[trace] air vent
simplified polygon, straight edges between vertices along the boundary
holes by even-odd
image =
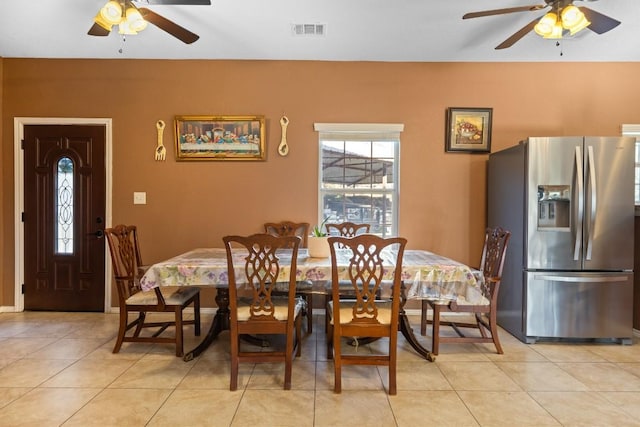
[[[326,24],[292,24],[292,34],[295,36],[325,36],[326,32]]]

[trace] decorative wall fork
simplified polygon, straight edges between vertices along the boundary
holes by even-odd
[[[164,120],[159,120],[156,122],[157,134],[157,146],[155,150],[155,161],[164,161],[166,158],[166,149],[163,143],[163,133],[165,126]]]

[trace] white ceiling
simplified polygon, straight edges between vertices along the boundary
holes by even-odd
[[[556,41],[543,39],[531,32],[509,49],[495,50],[496,46],[533,19],[544,14],[544,10],[462,20],[462,15],[467,12],[509,7],[544,4],[544,0],[212,0],[212,6],[193,6],[159,5],[146,7],[199,35],[200,39],[189,46],[152,25],[138,35],[128,36],[125,41],[115,32],[106,37],[88,36],[87,32],[93,23],[93,18],[107,0],[2,0],[0,8],[0,58],[106,58],[303,60],[445,62],[566,61],[640,61],[640,1],[633,0],[576,1],[576,5],[587,7],[621,21],[621,25],[602,35],[586,30],[556,46]],[[326,36],[293,36],[292,24],[326,23]]]

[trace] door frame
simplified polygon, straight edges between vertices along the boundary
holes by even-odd
[[[24,296],[22,292],[22,285],[24,281],[24,224],[22,220],[22,213],[24,209],[24,153],[22,149],[22,141],[24,137],[24,127],[30,125],[96,125],[105,126],[105,185],[105,228],[110,227],[112,220],[112,118],[68,118],[14,117],[14,237],[15,243],[14,252],[15,256],[14,277],[15,282],[14,297],[14,311],[19,312],[24,311]],[[105,299],[104,313],[111,313],[111,286],[110,261],[108,251],[105,250]]]

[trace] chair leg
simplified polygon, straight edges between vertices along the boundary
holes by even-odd
[[[433,325],[432,330],[432,352],[434,355],[438,355],[439,349],[439,339],[440,317],[440,304],[432,304],[433,313],[432,324]]]
[[[500,343],[499,338],[497,324],[496,319],[496,315],[494,311],[492,311],[489,316],[489,319],[491,331],[491,336],[494,344],[496,348],[498,354],[503,354],[503,350]]]
[[[288,351],[288,353],[285,358],[285,371],[284,386],[284,390],[290,390],[292,385],[292,356],[291,351]]]
[[[329,307],[328,304],[331,300],[331,295],[326,294],[325,297],[324,305],[326,313],[325,314],[325,333],[327,333],[328,332],[329,322],[330,315],[328,307]]]
[[[201,326],[200,303],[200,298],[199,294],[197,294],[194,299],[193,305],[194,307],[194,330],[195,336],[200,336],[201,334]]]
[[[313,295],[311,294],[306,294],[304,298],[305,298],[306,303],[306,307],[307,313],[306,311],[307,321],[307,333],[310,334],[312,333],[313,325]]]
[[[230,336],[230,391],[236,391],[238,384],[239,362],[238,351],[239,353],[239,338],[237,333],[232,332]]]
[[[299,317],[295,320],[296,340],[295,344],[296,350],[296,357],[300,357],[301,355],[302,334],[302,330],[301,323],[302,325],[302,320],[300,316],[297,316]]]
[[[333,338],[334,330],[333,326],[330,322],[331,316],[332,314],[329,309],[329,300],[328,296],[325,296],[325,329],[327,345],[327,359],[330,360],[333,358],[334,347],[333,346]]]
[[[333,350],[334,352],[333,343],[333,325],[327,323],[327,333],[326,337],[327,345],[327,359],[329,360],[333,359]]]
[[[183,308],[179,306],[175,308],[175,329],[176,351],[176,357],[182,357],[184,353],[183,338],[183,327],[182,312]]]
[[[126,333],[128,320],[128,310],[124,307],[120,308],[119,324],[119,328],[116,342],[112,353],[118,353],[120,350]]]
[[[334,330],[332,336],[334,354],[333,358],[334,362],[334,392],[339,394],[341,391],[341,370],[342,366],[341,359],[341,349],[340,334],[336,334]]]
[[[491,330],[490,330],[485,327],[482,321],[481,316],[480,314],[476,313],[475,316],[477,328],[478,328],[480,333],[483,338],[489,338],[489,336],[487,332],[487,330],[491,333]]]
[[[388,367],[389,381],[389,387],[388,391],[389,395],[397,395],[397,380],[396,382],[397,374],[397,334],[390,336],[389,345],[389,363]]]
[[[290,326],[287,327],[288,330],[286,338],[285,359],[285,367],[284,390],[291,390],[292,374],[293,349],[294,347],[294,339],[293,335],[294,331],[289,329]],[[298,316],[293,323],[295,323],[294,328],[296,332],[296,341],[298,338],[297,332],[301,330],[301,316]],[[297,347],[300,348],[298,343]]]
[[[146,320],[146,313],[144,312],[139,312],[139,316],[138,316],[136,328],[133,334],[133,337],[138,337],[140,334],[143,328],[144,324]]]
[[[421,303],[421,321],[420,326],[421,324],[420,332],[422,336],[426,336],[427,323],[427,319],[428,301],[426,300],[422,300]]]

